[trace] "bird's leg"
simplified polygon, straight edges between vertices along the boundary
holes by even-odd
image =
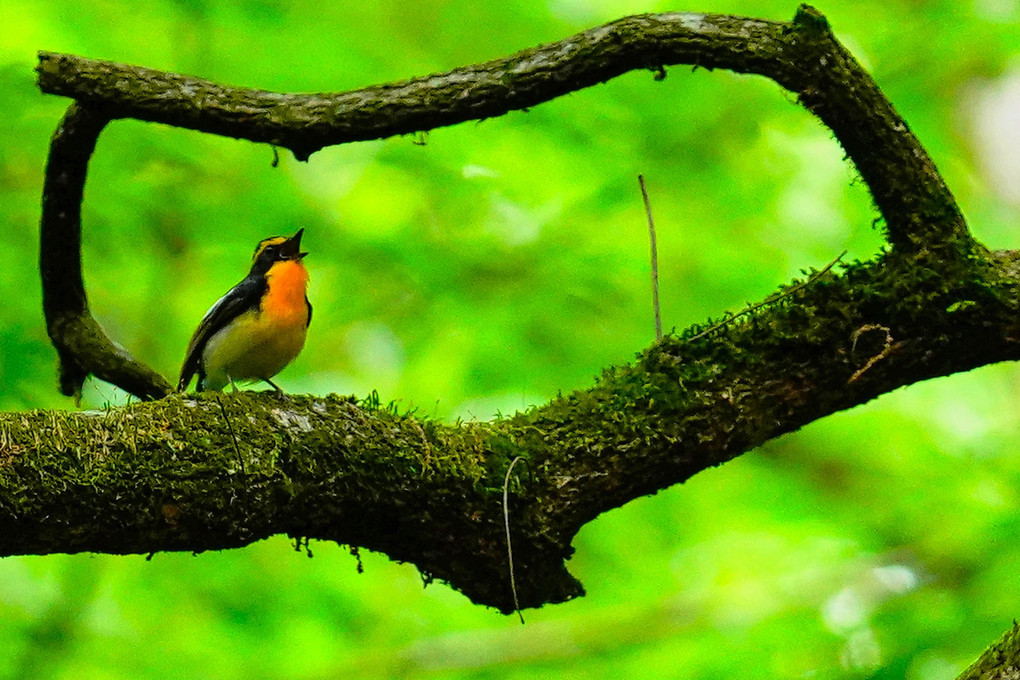
[[[270,385],[276,391],[277,395],[282,396],[286,396],[284,391],[277,385],[274,382],[267,378],[262,378],[262,380]]]

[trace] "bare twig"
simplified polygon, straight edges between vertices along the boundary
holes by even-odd
[[[651,268],[652,276],[653,309],[655,325],[655,332],[656,342],[662,342],[662,327],[659,295],[658,262],[655,226],[650,203],[643,176],[639,174],[638,179],[644,203],[649,231]]]
[[[506,537],[507,557],[509,568],[509,578],[513,601],[514,609],[518,615],[522,624],[526,623],[520,608],[514,571],[514,563],[512,550],[508,502],[509,500],[509,481],[513,468],[522,457],[516,455],[508,466],[504,479],[502,504]]]
[[[733,314],[692,336],[691,341],[699,339],[731,323],[736,319],[762,308],[776,303],[792,295],[817,280],[831,269],[846,255],[847,251],[844,251],[820,270],[814,273],[804,281],[769,297],[759,303],[752,305],[737,313]]]

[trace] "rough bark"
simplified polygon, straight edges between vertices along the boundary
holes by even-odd
[[[801,103],[831,129],[861,173],[887,221],[894,245],[908,248],[946,235],[935,228],[963,234],[963,220],[931,159],[868,74],[834,37],[823,16],[803,4],[792,22],[778,22],[734,16],[688,13],[650,14],[627,17],[561,40],[499,59],[429,76],[341,93],[289,94],[226,86],[198,78],[70,55],[45,52],[39,54],[38,79],[42,91],[102,104],[113,118],[129,117],[285,147],[303,160],[324,146],[418,132],[467,121],[484,119],[523,109],[608,80],[632,70],[649,69],[664,75],[666,66],[683,64],[766,76],[797,95]]]
[[[65,394],[92,372],[146,399],[168,393],[164,382],[110,343],[91,319],[80,274],[80,203],[88,159],[104,124],[128,117],[284,146],[302,160],[325,145],[410,133],[522,109],[632,70],[683,64],[765,75],[796,94],[800,102],[830,128],[867,183],[886,226],[890,249],[873,260],[823,271],[736,319],[662,339],[629,365],[607,369],[594,386],[494,423],[447,425],[336,397],[283,399],[265,394],[178,396],[99,413],[0,414],[0,555],[87,551],[120,553],[231,548],[278,533],[380,550],[504,612],[569,599],[584,592],[564,566],[578,529],[603,511],[674,484],[818,418],[920,380],[1017,358],[1020,266],[1016,252],[991,253],[972,239],[955,201],[928,155],[867,73],[839,43],[818,11],[803,5],[791,23],[688,13],[629,17],[510,57],[422,78],[344,93],[295,95],[228,87],[201,79],[68,55],[41,53],[38,71],[42,90],[76,99],[54,139],[44,198],[41,260],[48,326],[61,358]],[[510,584],[503,509],[511,526],[517,602]],[[516,459],[506,506],[502,503],[506,471]],[[74,319],[71,334],[53,319]]]
[[[602,512],[678,482],[810,421],[910,383],[1017,356],[1016,304],[1020,275],[1013,253],[968,258],[946,277],[924,260],[892,257],[826,273],[779,302],[707,334],[689,332],[690,339],[667,337],[627,366],[608,369],[594,387],[557,398],[544,406],[492,423],[446,425],[330,398],[277,398],[254,394],[170,398],[101,413],[35,412],[0,416],[0,554],[94,551],[122,553],[235,547],[276,533],[331,540],[381,551],[447,581],[477,602],[512,610],[501,499],[504,472],[515,456],[523,459],[512,482],[509,507],[520,606],[528,607],[568,599],[582,592],[563,566],[578,528]]]

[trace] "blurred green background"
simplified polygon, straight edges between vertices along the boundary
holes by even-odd
[[[761,299],[805,268],[822,266],[846,248],[850,259],[869,259],[881,245],[868,195],[829,133],[765,79],[677,67],[662,83],[642,71],[518,114],[431,132],[422,147],[409,137],[326,149],[302,165],[286,154],[275,169],[270,148],[132,121],[114,123],[103,134],[91,169],[83,215],[86,282],[95,314],[118,341],[169,377],[176,375],[189,335],[208,305],[244,275],[255,241],[304,227],[316,314],[306,350],[277,380],[289,392],[369,394],[442,418],[487,419],[589,384],[603,366],[627,361],[652,340],[647,233],[636,175],[646,175],[658,226],[664,326],[678,329]],[[950,679],[1020,614],[1020,372],[1009,364],[910,387],[817,423],[677,487],[605,515],[580,532],[571,566],[590,592],[578,601],[524,613],[528,625],[471,604],[442,584],[423,587],[414,568],[364,553],[364,575],[344,548],[313,543],[311,560],[280,539],[225,553],[114,557],[82,555],[0,559],[0,678],[858,678]],[[0,6],[0,217],[5,270],[0,280],[0,409],[73,408],[55,389],[55,358],[43,326],[36,260],[38,209],[48,139],[68,101],[39,94],[34,85],[35,50],[64,51],[193,74],[230,84],[288,91],[334,91],[421,75],[505,55],[634,12],[683,9],[790,19],[796,2],[704,0],[679,7],[656,0],[547,0],[339,3],[281,2],[5,0]],[[871,72],[933,155],[982,241],[995,248],[1016,248],[1020,221],[1020,4],[1015,0],[823,2],[837,34]],[[83,406],[124,403],[123,393],[90,381]]]

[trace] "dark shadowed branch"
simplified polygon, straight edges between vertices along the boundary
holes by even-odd
[[[143,399],[159,398],[171,392],[170,384],[156,372],[132,358],[128,352],[110,339],[91,315],[82,276],[81,259],[81,208],[88,164],[100,134],[110,119],[100,104],[72,103],[53,135],[47,162],[43,192],[40,238],[40,270],[43,292],[43,305],[48,334],[58,353],[60,390],[64,395],[79,397],[84,380],[91,374],[108,381]]]

